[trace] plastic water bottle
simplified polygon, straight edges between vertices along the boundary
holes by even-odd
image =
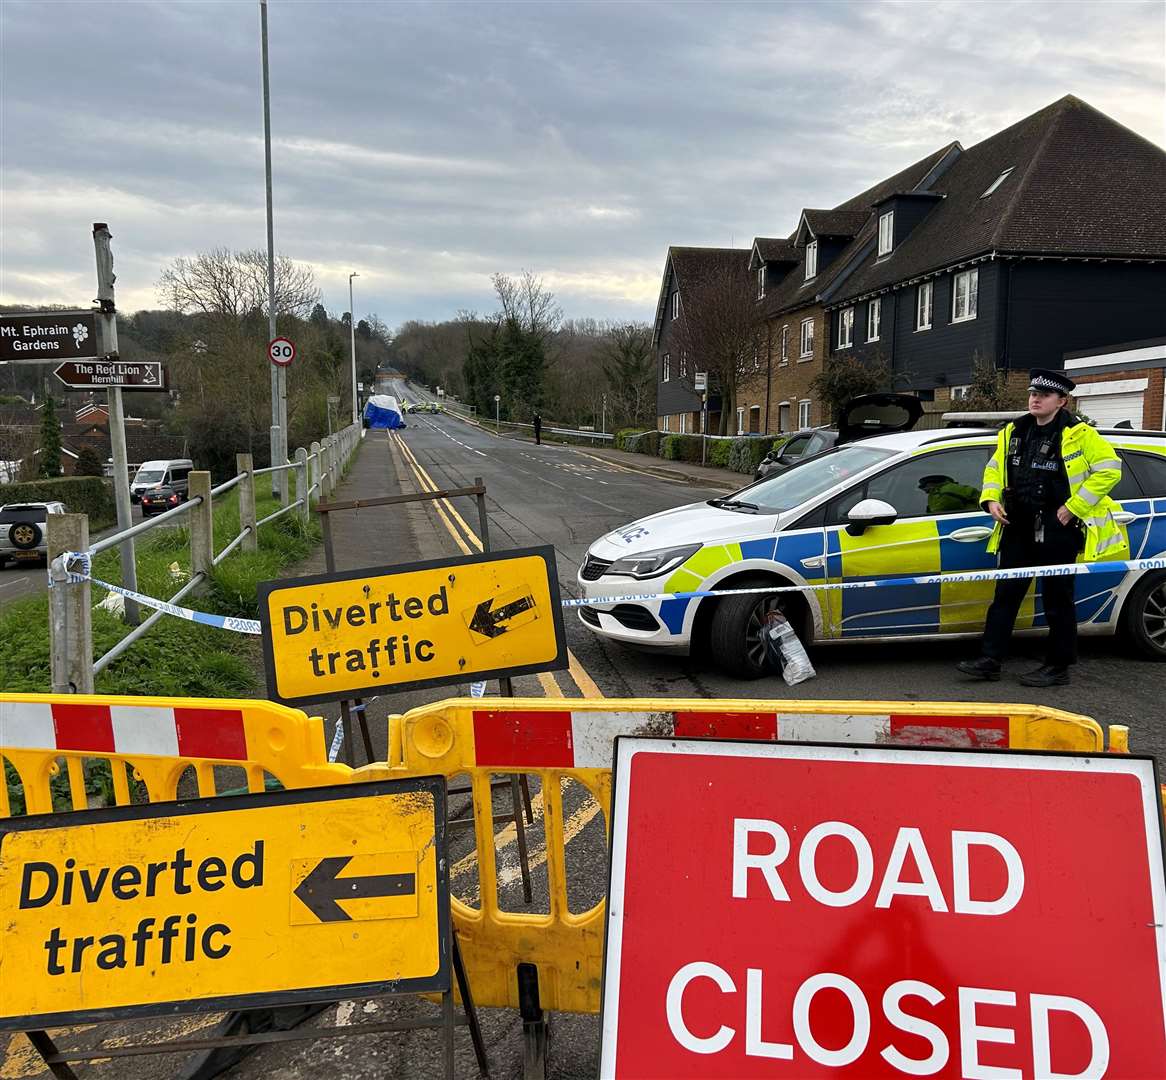
[[[783,678],[788,685],[793,686],[814,677],[816,673],[803,645],[787,619],[778,612],[772,612],[767,615],[767,626],[765,632],[767,636],[769,648],[780,660]]]

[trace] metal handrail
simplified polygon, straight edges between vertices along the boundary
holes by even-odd
[[[93,667],[94,676],[98,674],[114,660],[124,653],[135,642],[140,638],[166,613],[162,611],[156,611],[143,622],[118,642],[105,654],[94,662]],[[166,602],[173,604],[182,599],[205,579],[206,575],[201,571],[192,576],[186,584]]]
[[[212,488],[210,493],[212,497],[225,493],[230,490],[244,479],[248,475],[247,471],[239,474],[217,486]]]
[[[303,500],[296,500],[279,509],[267,516],[257,522],[257,528],[276,519],[294,509],[302,505]]]
[[[213,557],[211,565],[216,566],[228,556],[246,537],[251,531],[251,526],[246,526],[219,554]]]
[[[297,467],[298,462],[290,462],[283,465],[275,465],[259,469],[253,470],[253,475],[263,475],[283,471]]]
[[[128,529],[110,536],[98,541],[89,548],[89,555],[93,556],[111,548],[118,546],[127,539],[139,535],[189,511],[202,502],[202,496],[195,496],[151,519],[144,520]]]

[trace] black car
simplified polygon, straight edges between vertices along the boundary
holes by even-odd
[[[922,416],[923,408],[919,399],[911,395],[894,393],[874,393],[853,398],[843,408],[838,428],[804,429],[794,433],[780,446],[771,451],[760,463],[755,472],[755,481],[779,474],[800,461],[841,444],[872,436],[911,430]]]
[[[144,491],[141,496],[141,504],[143,517],[149,517],[163,513],[179,505],[183,500],[174,488],[167,485],[162,485],[156,488]]]

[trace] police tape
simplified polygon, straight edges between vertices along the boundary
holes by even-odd
[[[1088,563],[1062,564],[1034,567],[910,575],[853,581],[837,581],[811,584],[751,587],[719,590],[694,590],[678,592],[628,594],[561,600],[563,608],[589,607],[594,605],[646,601],[719,597],[725,596],[881,588],[890,586],[947,584],[1049,577],[1074,576],[1135,571],[1166,570],[1166,556],[1157,558]]]
[[[175,617],[220,629],[257,636],[261,634],[260,621],[211,614],[176,605],[93,577],[91,573],[91,556],[86,552],[65,552],[58,558],[65,571],[65,580],[72,584],[88,581],[106,590],[136,601],[142,605]],[[49,581],[50,589],[56,582],[50,570]]]
[[[910,575],[853,581],[837,581],[808,584],[625,594],[559,600],[564,609],[633,602],[698,599],[742,595],[758,595],[880,588],[892,586],[970,583],[1139,571],[1166,570],[1166,557],[1102,562],[1062,564],[1034,567]],[[66,568],[66,579],[71,583],[86,581],[173,616],[204,625],[257,636],[262,633],[259,621],[210,614],[172,604],[92,577],[89,572],[90,558],[87,553],[66,552],[60,558]],[[485,684],[471,684],[471,696],[479,696],[485,690]],[[55,583],[50,572],[50,587]]]

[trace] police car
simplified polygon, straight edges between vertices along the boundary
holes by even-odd
[[[643,599],[652,594],[779,585],[797,585],[996,568],[996,557],[985,550],[993,522],[977,505],[984,466],[996,443],[996,431],[985,429],[899,432],[844,444],[722,498],[687,505],[635,521],[601,538],[590,548],[577,576],[581,598],[608,598],[578,609],[583,624],[599,635],[633,645],[680,652],[706,647],[719,668],[736,677],[756,678],[767,671],[763,624],[770,609],[784,612],[804,642],[825,643],[850,640],[905,641],[922,637],[980,635],[994,587],[992,581],[687,599]],[[1082,575],[1076,581],[1076,604],[1081,634],[1125,633],[1140,655],[1166,661],[1166,570]],[[1122,480],[1111,495],[1121,503],[1133,559],[1166,555],[1166,434],[1106,428],[1103,432],[1123,461]],[[1020,633],[1045,626],[1040,600],[1031,589],[1016,625]]]

